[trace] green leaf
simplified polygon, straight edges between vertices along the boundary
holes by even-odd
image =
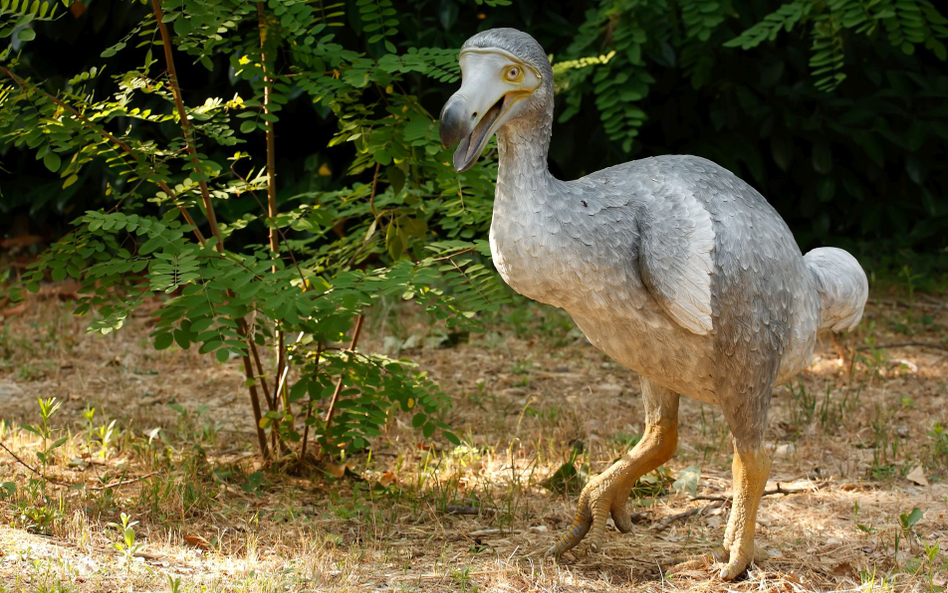
[[[672,487],[675,491],[688,493],[692,496],[696,496],[697,492],[697,488],[699,484],[701,471],[699,467],[691,465],[682,469],[678,472],[678,478],[673,482]]]
[[[165,332],[156,335],[154,341],[154,348],[157,350],[162,350],[166,349],[172,345],[173,341],[173,335],[169,332]]]
[[[909,514],[904,513],[900,514],[900,522],[904,530],[912,529],[923,517],[923,512],[915,506]]]
[[[57,154],[49,150],[43,158],[43,162],[47,169],[54,173],[58,172],[61,165],[61,159],[58,154]]]
[[[36,36],[35,30],[28,28],[23,28],[18,32],[17,36],[19,40],[25,42],[34,40]]]

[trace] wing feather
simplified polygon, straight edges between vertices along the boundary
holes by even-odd
[[[643,281],[652,295],[662,307],[679,325],[698,335],[708,335],[712,330],[711,277],[714,267],[714,251],[715,237],[711,216],[704,206],[690,191],[679,189],[657,197],[646,224],[642,225],[640,264]]]

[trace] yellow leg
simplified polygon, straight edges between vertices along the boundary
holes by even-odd
[[[631,519],[626,507],[627,500],[634,485],[638,478],[666,462],[674,453],[677,443],[677,415],[665,417],[647,425],[644,436],[633,449],[604,472],[589,481],[580,495],[576,517],[571,525],[548,551],[548,555],[558,556],[578,544],[589,531],[589,547],[595,552],[601,548],[607,520],[611,514],[618,529],[624,533],[630,532],[632,528]],[[677,394],[674,407],[677,413]]]
[[[756,515],[766,484],[772,462],[761,444],[755,448],[747,449],[736,447],[732,466],[733,478],[733,503],[724,541],[724,549],[729,555],[727,565],[720,571],[720,577],[725,580],[731,580],[740,575],[755,558],[755,547]]]

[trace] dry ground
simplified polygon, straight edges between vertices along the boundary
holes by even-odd
[[[651,475],[629,507],[636,520],[633,534],[607,533],[605,553],[591,554],[582,545],[557,564],[541,555],[572,516],[575,494],[553,493],[542,484],[573,456],[580,471],[601,472],[643,429],[638,379],[590,347],[558,311],[520,304],[491,323],[491,331],[450,348],[408,314],[369,324],[363,347],[399,350],[430,370],[456,403],[445,416],[467,443],[461,447],[426,441],[401,418],[391,424],[370,456],[349,459],[349,473],[337,480],[338,467],[311,468],[292,474],[261,470],[254,455],[250,416],[237,360],[221,365],[191,351],[149,349],[147,317],[134,318],[117,335],[84,336],[84,322],[70,317],[68,303],[38,299],[0,323],[0,440],[26,463],[37,467],[41,441],[19,426],[38,423],[36,398],[59,397],[64,407],[52,418],[56,436],[68,436],[48,469],[50,476],[73,487],[42,483],[8,453],[0,450],[0,591],[844,591],[849,590],[942,591],[948,577],[948,432],[938,436],[935,423],[948,426],[948,311],[941,297],[916,296],[911,307],[892,295],[876,293],[860,330],[839,344],[821,343],[815,362],[794,385],[776,388],[768,438],[775,448],[770,490],[786,490],[767,496],[760,512],[758,542],[771,556],[736,583],[719,583],[701,556],[721,541],[728,508],[719,501],[730,489],[728,433],[717,410],[688,399],[682,403],[679,453],[660,474]],[[670,484],[690,466],[701,468],[695,496]],[[135,546],[125,550],[118,524],[122,513],[137,521]],[[81,416],[88,406],[96,409],[91,422]]]

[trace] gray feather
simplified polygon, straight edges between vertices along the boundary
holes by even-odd
[[[762,438],[773,384],[790,378],[809,364],[819,328],[849,329],[859,322],[867,293],[866,277],[853,257],[840,250],[814,250],[804,259],[786,223],[756,190],[721,166],[700,157],[682,155],[647,158],[608,168],[569,183],[556,179],[548,172],[547,157],[553,118],[552,70],[543,49],[527,34],[510,29],[496,29],[477,34],[464,47],[498,47],[516,55],[545,74],[542,86],[529,99],[526,115],[509,121],[497,131],[500,160],[490,240],[494,262],[506,282],[520,294],[567,310],[593,345],[663,388],[721,406],[735,437],[745,446],[757,446]]]

